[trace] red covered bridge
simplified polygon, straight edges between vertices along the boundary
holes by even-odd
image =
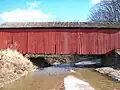
[[[76,54],[74,53],[81,54],[104,54],[112,50],[120,48],[120,24],[116,23],[107,23],[99,22],[101,23],[89,22],[7,22],[0,25],[0,49],[11,47],[9,48],[16,48],[20,51],[24,53],[44,54]]]

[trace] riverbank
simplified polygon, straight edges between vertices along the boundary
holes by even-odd
[[[120,81],[120,69],[114,69],[111,67],[104,67],[95,69],[97,71],[102,74],[106,75],[110,77],[114,80]]]

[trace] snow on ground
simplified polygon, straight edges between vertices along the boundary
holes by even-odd
[[[96,64],[100,64],[100,60],[95,60],[97,61],[82,61],[74,64],[77,65],[89,65]]]
[[[78,79],[71,75],[70,75],[64,78],[64,84],[65,90],[95,90],[95,89],[91,87],[88,83],[79,79]]]
[[[95,69],[97,71],[101,73],[109,76],[116,80],[120,81],[120,70],[119,69],[117,70],[118,69],[114,69],[111,67],[104,67]]]

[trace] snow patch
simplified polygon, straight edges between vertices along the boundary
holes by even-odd
[[[88,83],[82,80],[78,79],[73,76],[70,75],[64,78],[64,84],[65,90],[95,90],[95,89],[91,87]]]
[[[100,59],[99,59],[95,61],[82,61],[74,64],[77,65],[91,65],[96,64],[100,64]]]

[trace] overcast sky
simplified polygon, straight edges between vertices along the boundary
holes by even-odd
[[[93,5],[101,1],[99,0],[3,0],[1,1],[0,2],[0,23],[1,21],[6,22],[11,22],[32,21],[87,21],[87,18],[89,14],[90,10],[90,9],[92,6]]]

